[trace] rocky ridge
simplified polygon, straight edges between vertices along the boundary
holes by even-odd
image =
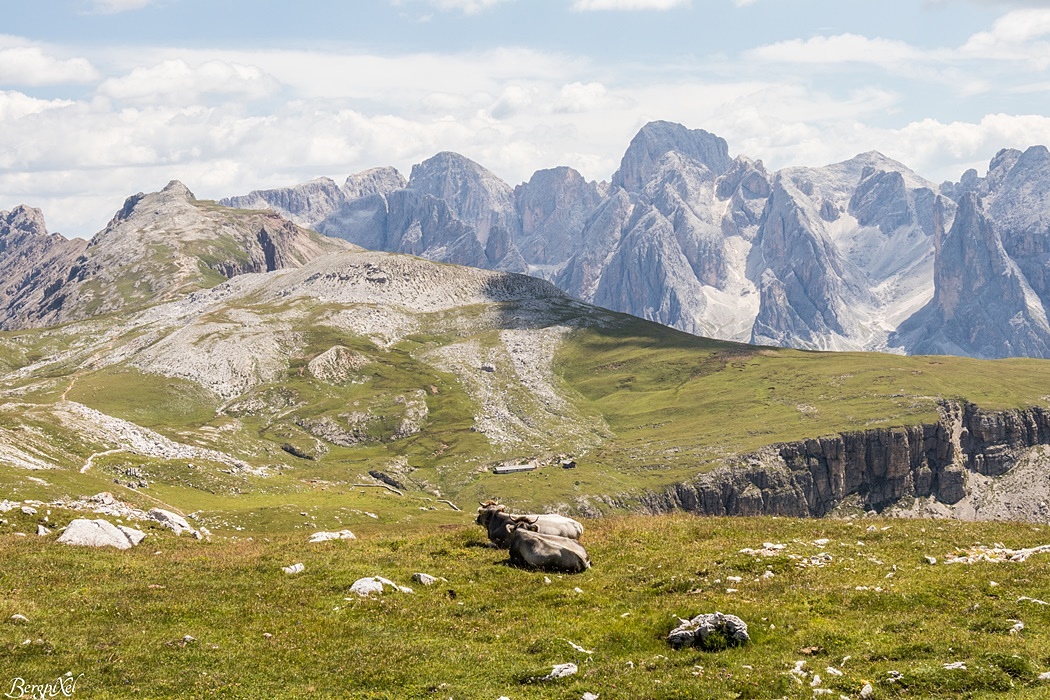
[[[1040,407],[1000,412],[985,411],[973,405],[943,402],[940,420],[934,424],[853,432],[797,442],[773,445],[758,453],[735,458],[725,466],[641,499],[642,506],[652,513],[678,509],[710,515],[780,515],[798,517],[820,517],[833,512],[845,502],[860,506],[863,510],[893,508],[907,514],[910,502],[925,499],[939,507],[918,508],[915,512],[997,519],[1005,514],[992,506],[979,514],[974,509],[953,513],[950,506],[988,493],[993,488],[989,480],[1004,476],[1025,460],[1033,448],[1050,444],[1050,411]],[[1021,512],[1012,512],[1006,517],[1046,518],[1046,503],[1028,500]],[[1045,487],[1036,493],[1045,498]],[[1032,489],[1027,482],[1018,488]]]
[[[569,167],[541,170],[513,190],[477,163],[456,154],[441,153],[416,166],[407,182],[390,173],[355,196],[346,186],[339,191],[347,200],[334,209],[325,204],[335,183],[304,185],[268,195],[274,207],[325,233],[373,249],[407,253],[470,266],[522,272],[547,279],[578,299],[702,335],[729,340],[822,350],[869,350],[911,353],[943,352],[981,357],[1050,356],[1045,319],[1050,290],[1045,268],[1050,252],[1045,243],[1050,206],[1050,151],[1038,145],[1024,152],[1006,149],[993,159],[984,178],[971,170],[956,183],[936,185],[875,151],[820,168],[793,167],[769,173],[760,161],[730,154],[726,141],[705,131],[659,121],[645,125],[632,140],[609,184],[589,182]],[[955,313],[950,300],[964,278],[966,307]],[[954,226],[958,207],[968,207],[959,227]]]
[[[346,244],[307,231],[268,211],[231,216],[234,211],[199,202],[181,182],[172,181],[160,192],[130,196],[105,229],[86,242],[46,234],[40,212],[22,207],[4,215],[0,227],[0,268],[9,275],[0,300],[7,306],[0,318],[0,330],[49,326],[140,307],[176,298],[194,290],[209,287],[234,276],[298,266],[318,256],[347,249]]]

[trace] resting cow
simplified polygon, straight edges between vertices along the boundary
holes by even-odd
[[[481,502],[476,522],[487,530],[490,541],[499,547],[507,547],[507,526],[520,522],[524,519],[528,520],[530,525],[527,529],[543,534],[553,535],[578,540],[582,536],[583,527],[578,521],[564,516],[552,514],[539,514],[517,515],[506,512],[506,507],[494,501]]]
[[[527,522],[508,524],[506,529],[511,565],[550,571],[560,571],[572,573],[583,572],[591,566],[587,552],[577,541],[569,538],[535,532],[530,530]]]

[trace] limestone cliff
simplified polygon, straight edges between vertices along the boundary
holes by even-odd
[[[640,500],[646,509],[656,512],[678,509],[709,515],[778,515],[803,517],[827,515],[847,498],[856,498],[864,508],[880,510],[898,504],[902,499],[931,497],[944,504],[955,504],[967,495],[968,473],[994,477],[1009,472],[1029,448],[1050,443],[1050,410],[1040,407],[998,412],[985,411],[972,404],[942,403],[938,423],[861,431],[771,446],[760,452],[735,459],[688,482],[675,484],[662,492],[646,493]]]

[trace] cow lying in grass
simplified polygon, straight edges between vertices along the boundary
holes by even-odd
[[[511,565],[520,567],[572,573],[582,572],[591,567],[589,557],[585,549],[574,539],[531,531],[536,526],[525,518],[517,522],[505,525]]]
[[[495,501],[484,501],[478,510],[477,523],[486,529],[490,541],[500,548],[508,547],[507,527],[528,518],[530,524],[529,530],[542,534],[559,536],[575,540],[579,540],[583,532],[583,526],[577,521],[562,515],[542,514],[516,515],[507,512],[506,507]]]

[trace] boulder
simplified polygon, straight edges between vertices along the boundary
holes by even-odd
[[[182,516],[167,510],[159,508],[153,508],[148,513],[149,518],[174,531],[177,536],[187,532],[192,535],[197,533],[187,522]]]
[[[712,614],[700,614],[690,620],[680,620],[681,624],[670,632],[667,638],[672,647],[676,649],[689,646],[694,646],[704,649],[717,649],[721,647],[742,645],[750,641],[746,624],[739,617],[716,612]]]
[[[130,549],[133,545],[132,541],[119,529],[107,521],[100,519],[93,520],[77,519],[72,521],[62,534],[56,541],[60,543],[81,546],[101,547],[110,546],[123,550]]]

